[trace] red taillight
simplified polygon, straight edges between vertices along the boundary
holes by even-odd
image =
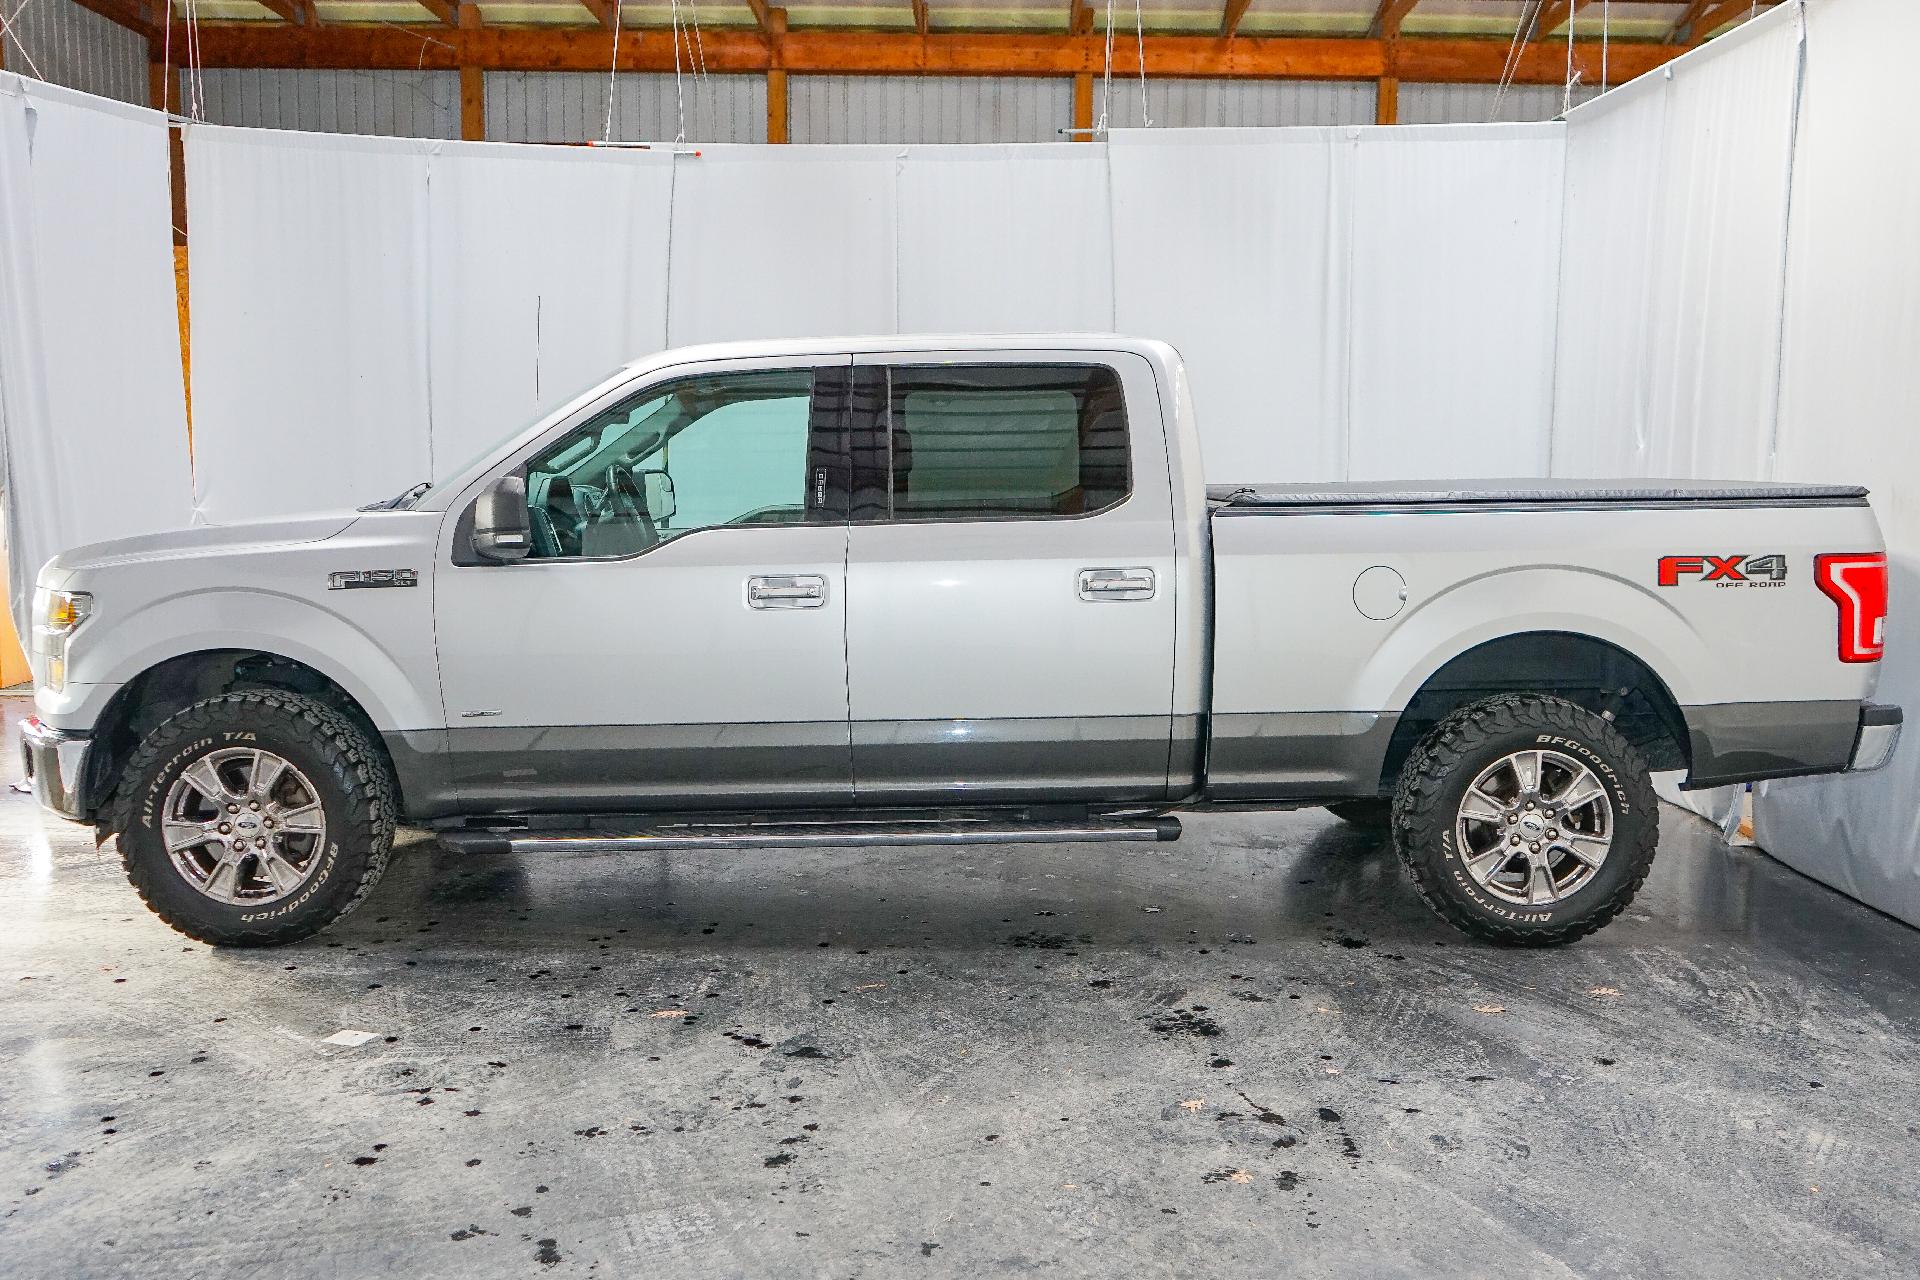
[[[1879,661],[1883,654],[1884,628],[1888,605],[1888,573],[1885,553],[1834,553],[1815,556],[1815,581],[1821,591],[1836,603],[1839,611],[1839,660],[1850,663]]]

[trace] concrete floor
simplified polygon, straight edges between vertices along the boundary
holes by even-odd
[[[1048,1264],[1069,1275],[1650,1275],[1911,1274],[1920,1269],[1919,936],[1671,812],[1659,865],[1635,909],[1597,937],[1561,952],[1520,953],[1471,944],[1426,914],[1388,852],[1321,813],[1194,818],[1180,844],[531,859],[459,857],[412,835],[368,906],[328,935],[280,952],[216,952],[171,933],[139,905],[111,852],[8,792],[0,803],[0,1266],[6,1275],[847,1276],[1015,1274]],[[322,1043],[343,1028],[377,1033],[360,1048]]]

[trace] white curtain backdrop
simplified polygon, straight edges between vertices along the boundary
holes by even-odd
[[[1106,149],[1089,145],[1047,146],[911,146],[895,154],[897,325],[900,332],[989,332],[1106,331],[1114,328],[1113,247]]]
[[[183,526],[190,519],[188,450],[172,264],[166,121],[158,114],[0,72],[0,441],[10,572],[9,608],[24,638],[34,577],[48,557],[75,545]]]
[[[878,146],[732,146],[709,147],[676,157],[667,335],[671,346],[772,336],[799,337],[891,332],[895,329],[893,148]]]
[[[1543,474],[1547,465],[1553,390],[1554,322],[1558,301],[1564,125],[1466,125],[1361,129],[1353,152],[1348,459],[1346,476],[1357,479],[1460,478]],[[1288,478],[1285,469],[1256,478]]]
[[[1784,480],[1849,480],[1867,484],[1889,546],[1892,604],[1878,699],[1903,705],[1910,720],[1904,740],[1889,768],[1877,774],[1762,783],[1755,802],[1756,840],[1777,858],[1910,923],[1920,924],[1920,629],[1920,175],[1904,53],[1920,44],[1920,7],[1903,0],[1815,0],[1807,6],[1807,66],[1794,162],[1785,305],[1785,342],[1775,474]]]
[[[1566,194],[1552,468],[1555,475],[1754,479],[1766,476],[1777,375],[1790,155],[1800,42],[1799,13],[1789,4],[1622,88],[1571,110],[1566,121]]]
[[[430,255],[427,167],[433,142],[192,126],[186,129],[196,515],[214,523],[366,502],[398,492],[431,473],[427,292]]]
[[[1536,472],[1546,464],[1561,180],[1559,124],[1384,129],[1137,131],[1102,145],[705,147],[674,154],[327,136],[203,126],[188,128],[198,515],[213,521],[373,500],[452,467],[617,363],[670,346],[758,337],[917,331],[1122,330],[1168,337],[1188,354],[1202,411],[1210,480],[1461,475]]]
[[[1339,127],[1275,130],[1147,130],[1116,134],[1111,145],[1117,328],[1167,338],[1182,350],[1191,372],[1210,482],[1351,478],[1450,478],[1541,473],[1547,458],[1560,225],[1562,125]]]
[[[426,287],[432,471],[446,473],[632,357],[666,347],[667,248],[674,188],[673,157],[652,151],[445,143],[429,157],[428,202],[432,231]]]

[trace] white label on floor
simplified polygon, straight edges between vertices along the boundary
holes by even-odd
[[[350,1047],[358,1047],[378,1038],[379,1033],[375,1032],[350,1029],[342,1029],[324,1039],[321,1043]]]

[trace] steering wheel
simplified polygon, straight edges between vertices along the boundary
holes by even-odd
[[[608,509],[613,519],[633,526],[642,531],[646,545],[650,546],[659,541],[657,529],[648,512],[644,493],[628,466],[618,463],[609,465],[606,477]]]

